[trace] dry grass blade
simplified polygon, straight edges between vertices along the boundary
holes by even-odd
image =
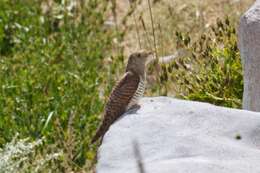
[[[147,30],[143,17],[140,15],[139,20],[140,21],[145,32],[146,37],[145,35],[146,41],[151,49],[152,46],[150,45],[151,43],[151,41],[148,33]]]
[[[135,14],[133,10],[133,16],[135,28],[138,40],[139,48],[142,49],[141,40],[141,39],[138,26],[137,23],[136,15]],[[136,3],[130,0],[129,1],[131,10],[132,9],[134,8],[134,3]]]
[[[137,35],[138,40],[139,48],[142,49],[141,40],[139,31],[136,18],[135,14],[133,14],[134,21]]]
[[[138,169],[139,173],[145,173],[144,165],[142,161],[142,158],[139,145],[138,145],[137,141],[134,141],[133,146],[134,144],[134,151],[135,157],[137,161]]]
[[[156,57],[157,59],[157,50],[156,41],[155,32],[154,21],[151,7],[151,3],[150,0],[148,0],[149,10],[150,17],[152,26],[153,41],[155,52]]]

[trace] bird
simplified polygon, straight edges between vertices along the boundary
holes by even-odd
[[[117,82],[115,86],[112,90],[109,96],[108,102],[106,103],[102,122],[91,141],[92,144],[96,142],[99,139],[103,140],[103,137],[113,123],[128,110],[133,107],[138,106],[139,99],[143,96],[145,89],[146,72],[145,71],[148,64],[154,60],[153,52],[151,51],[140,50],[131,54],[128,59],[125,72],[122,78]]]

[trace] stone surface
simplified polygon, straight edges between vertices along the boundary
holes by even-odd
[[[145,173],[231,173],[260,173],[260,113],[219,107],[205,103],[186,101],[165,97],[155,97],[153,98],[143,98],[140,103],[140,109],[136,111],[133,110],[127,113],[120,119],[112,125],[104,137],[103,142],[99,149],[97,168],[97,173],[139,173],[137,165],[138,158],[134,151],[134,143],[138,142],[138,146]]]
[[[239,46],[241,54],[243,66],[244,74],[244,83],[243,104],[243,108],[247,110],[257,111],[260,112],[260,0],[257,0],[247,12],[242,16],[240,20],[239,33]]]

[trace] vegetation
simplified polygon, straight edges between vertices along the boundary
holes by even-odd
[[[218,19],[216,26],[212,26],[212,32],[209,32],[208,35],[202,34],[200,38],[195,42],[192,43],[189,35],[182,34],[181,32],[176,32],[178,46],[192,52],[190,57],[180,58],[172,63],[171,64],[162,66],[162,72],[160,76],[160,83],[163,84],[163,94],[167,95],[169,90],[175,92],[177,96],[185,99],[202,101],[229,107],[241,108],[241,104],[243,89],[242,67],[241,67],[239,51],[237,46],[236,29],[230,23],[229,19],[227,18],[223,22]]]
[[[90,145],[90,140],[98,124],[108,95],[116,79],[123,70],[124,66],[124,52],[134,51],[134,46],[123,44],[136,36],[135,45],[139,42],[139,47],[149,49],[156,49],[158,56],[169,54],[180,49],[186,49],[190,54],[173,62],[159,67],[155,64],[149,68],[148,77],[149,85],[145,95],[169,95],[191,100],[196,100],[208,102],[218,105],[240,108],[242,95],[243,84],[239,52],[237,46],[236,29],[237,16],[233,15],[226,17],[220,15],[218,20],[209,24],[205,23],[205,19],[192,20],[196,15],[196,8],[190,3],[184,8],[177,4],[176,8],[167,4],[157,10],[151,8],[156,8],[161,1],[153,1],[152,6],[148,11],[148,17],[138,12],[138,7],[143,5],[143,1],[131,1],[131,6],[125,15],[118,14],[116,1],[90,0],[85,1],[65,0],[60,1],[48,0],[22,0],[0,0],[0,149],[0,159],[5,161],[0,163],[0,172],[91,172],[95,163],[96,146]],[[166,23],[161,22],[153,13],[159,13],[167,19]],[[106,20],[112,16],[115,20],[110,25]],[[227,10],[231,8],[233,4],[229,4]],[[154,68],[159,68],[159,73],[154,70]],[[153,23],[153,27],[149,27],[149,23]],[[184,15],[179,15],[180,11]]]
[[[111,41],[114,35],[103,26],[104,16],[100,11],[104,10],[104,6],[99,5],[100,1],[87,1],[85,5],[73,6],[73,4],[58,3],[54,3],[50,6],[46,4],[28,0],[29,1],[1,1],[0,8],[0,48],[1,52],[0,75],[0,146],[3,146],[6,142],[11,141],[14,135],[18,132],[20,138],[30,137],[32,140],[45,137],[45,143],[38,150],[46,154],[50,153],[64,152],[63,158],[56,163],[58,169],[67,171],[80,168],[87,164],[86,161],[91,161],[95,156],[95,148],[90,148],[89,142],[91,135],[97,126],[99,114],[101,113],[104,103],[104,99],[101,93],[101,88],[108,88],[103,91],[106,96],[109,91],[113,82],[109,76],[114,74],[102,64],[111,46]],[[45,12],[43,8],[48,8]]]

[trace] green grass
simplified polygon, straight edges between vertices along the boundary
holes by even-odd
[[[121,33],[121,28],[116,29],[107,27],[104,23],[107,16],[108,6],[107,2],[99,0],[78,1],[79,5],[71,6],[70,1],[55,1],[49,6],[45,3],[48,1],[16,0],[0,0],[0,148],[4,148],[4,153],[0,149],[0,154],[9,152],[9,144],[14,146],[21,145],[32,151],[20,156],[27,159],[19,164],[21,172],[35,172],[37,160],[42,160],[47,163],[37,172],[66,172],[77,171],[86,172],[91,171],[95,160],[96,146],[90,145],[90,139],[96,129],[108,95],[117,77],[123,70],[124,59],[121,53],[121,47],[114,43],[116,39],[120,41],[125,33]],[[213,25],[211,30],[203,30],[204,34],[180,32],[183,23],[175,14],[173,18],[167,17],[167,20],[172,19],[169,27],[162,24],[161,29],[171,30],[171,32],[161,32],[158,48],[160,54],[181,48],[191,51],[192,56],[179,59],[175,62],[161,66],[157,82],[150,82],[146,95],[165,95],[178,97],[191,100],[197,100],[230,107],[240,108],[243,88],[242,73],[239,52],[237,48],[236,27],[234,20],[222,19]],[[155,77],[155,70],[152,66],[149,70],[149,77]],[[58,152],[60,156],[50,160],[46,159]],[[189,17],[195,14],[194,9],[183,17]],[[18,133],[18,139],[11,141]],[[24,138],[28,138],[28,140],[15,141]],[[41,145],[36,142],[42,138]],[[155,18],[155,27],[159,27]],[[199,25],[195,21],[192,25]],[[18,157],[12,160],[17,161]],[[33,145],[35,140],[37,145]]]
[[[107,89],[103,90],[105,97],[113,84],[113,80],[108,80],[109,76],[114,74],[104,64],[104,58],[108,56],[111,49],[111,42],[114,34],[103,26],[104,18],[103,6],[97,5],[102,1],[87,1],[82,9],[73,9],[76,11],[71,11],[66,10],[66,4],[57,3],[45,14],[43,13],[39,2],[27,0],[28,1],[0,1],[0,88],[0,146],[11,140],[17,132],[20,138],[29,137],[32,139],[46,137],[46,145],[42,148],[47,148],[48,144],[56,144],[56,149],[60,149],[66,152],[70,152],[67,159],[70,167],[75,168],[83,166],[87,160],[93,159],[95,152],[94,148],[89,148],[89,140],[98,123],[98,118],[102,111],[104,102],[104,96],[100,96],[102,87]],[[77,16],[77,10],[81,10],[82,16]]]

